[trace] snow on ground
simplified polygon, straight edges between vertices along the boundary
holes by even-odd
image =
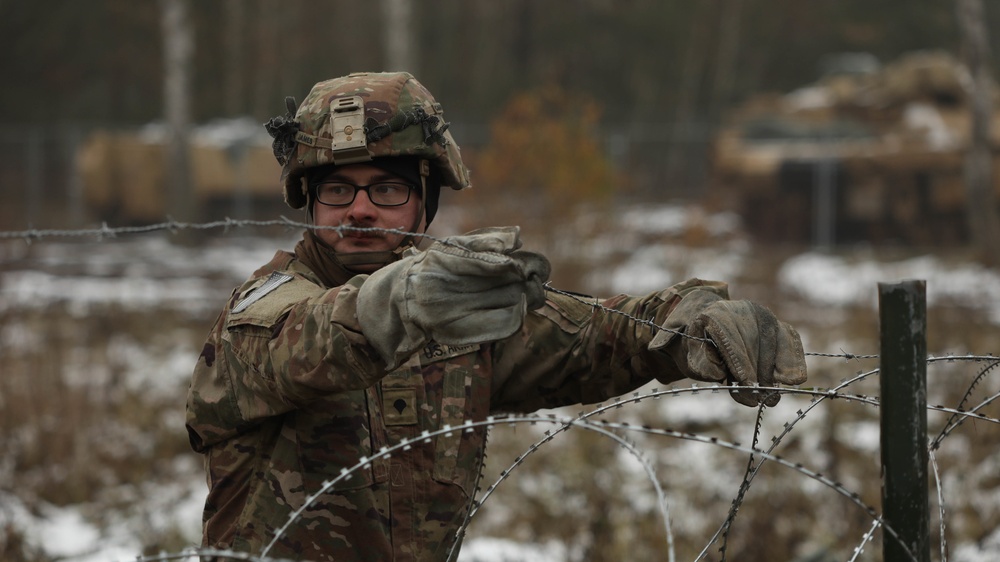
[[[247,145],[260,146],[264,147],[269,146],[272,140],[261,125],[259,121],[251,117],[229,118],[214,119],[207,123],[194,127],[191,132],[194,144],[226,148],[232,148]],[[167,125],[162,122],[154,122],[146,125],[140,131],[140,138],[146,142],[161,144],[165,142],[169,133]]]
[[[217,294],[213,294],[211,285],[203,279],[159,279],[142,275],[130,274],[125,277],[113,277],[65,276],[36,271],[19,271],[5,275],[0,293],[0,308],[44,308],[55,302],[66,302],[77,317],[85,316],[95,309],[111,304],[118,305],[127,310],[141,310],[164,306],[196,313],[211,304],[216,305],[221,300]],[[210,294],[215,298],[207,299]]]
[[[557,240],[554,258],[566,257],[576,261],[593,264],[586,276],[587,285],[598,291],[638,294],[661,289],[682,280],[694,277],[717,280],[733,279],[742,272],[750,246],[737,237],[740,224],[739,217],[731,213],[709,214],[697,207],[684,205],[646,205],[625,207],[614,214],[613,226],[601,228],[608,216],[594,213],[580,215],[573,225],[574,232]],[[702,240],[716,241],[693,249],[683,244],[684,237],[692,233]]]
[[[894,262],[881,262],[868,259],[860,260],[816,252],[807,252],[787,260],[780,268],[777,277],[781,287],[819,305],[836,306],[866,306],[877,307],[877,283],[894,283],[905,280],[921,279],[927,282],[927,304],[953,304],[986,310],[993,323],[1000,324],[1000,274],[975,263],[948,263],[934,256],[922,256]]]
[[[558,562],[570,559],[564,544],[554,542],[545,545],[521,543],[510,540],[487,537],[469,539],[464,543],[458,559],[461,562]]]
[[[28,259],[16,243],[3,248],[3,257],[24,264],[0,274],[0,310],[15,307],[44,307],[56,302],[68,302],[79,315],[95,307],[113,304],[129,310],[143,310],[155,305],[196,312],[215,309],[233,286],[271,258],[278,248],[291,249],[297,237],[290,235],[282,239],[247,237],[220,238],[195,249],[171,244],[169,234],[105,242],[45,243]],[[788,259],[777,272],[778,287],[819,306],[877,306],[877,283],[913,279],[926,279],[928,304],[955,304],[989,310],[991,321],[1000,324],[1000,274],[975,263],[950,263],[931,255],[891,262],[817,252],[806,252]],[[615,292],[640,293],[657,289],[691,277],[730,281],[739,278],[752,256],[752,248],[738,240],[695,249],[676,243],[648,241],[628,252],[623,262],[609,271],[596,271]],[[729,214],[702,216],[683,206],[649,206],[625,210],[617,225],[646,239],[678,235],[695,222],[713,225],[710,230],[723,234],[736,228]],[[610,250],[598,239],[582,247],[602,255]],[[620,233],[608,233],[607,238],[621,238]]]
[[[277,248],[291,249],[298,235],[277,239],[246,237],[219,238],[197,249],[173,245],[166,234],[102,242],[47,242],[32,248],[17,244],[0,245],[0,310],[46,307],[54,303],[68,303],[79,315],[108,304],[134,310],[163,307],[200,313],[218,308],[233,286],[270,259]],[[973,263],[953,264],[931,255],[890,262],[807,251],[786,261],[776,273],[780,289],[797,295],[813,306],[877,306],[876,283],[925,278],[929,303],[950,303],[986,309],[994,323],[1000,324],[1000,274]],[[114,533],[94,526],[84,517],[86,506],[46,507],[33,514],[13,496],[0,497],[0,528],[9,523],[25,531],[31,543],[43,545],[50,556],[81,562],[134,559],[140,549],[139,533],[125,517]],[[694,249],[662,240],[635,248],[617,268],[605,273],[615,291],[638,293],[661,288],[691,276],[728,281],[740,277],[753,251],[743,243],[731,241]],[[198,540],[204,484],[199,476],[180,484],[142,490],[146,513],[157,513],[153,526],[182,528],[193,544]],[[130,341],[113,342],[109,350],[137,376],[149,376],[163,393],[176,387],[180,372],[186,377],[195,355],[189,350],[173,350],[168,361],[150,355]],[[459,559],[464,562],[499,562],[509,560],[544,562],[571,558],[563,544],[526,544],[490,537],[469,537]],[[689,208],[670,206],[649,206],[626,211],[622,223],[643,239],[667,238],[683,233],[693,219]],[[663,399],[663,419],[707,423],[728,415],[733,405],[721,400],[718,409],[705,409],[703,403],[678,397]],[[1000,559],[999,531],[977,545],[953,544],[953,558],[957,562],[975,562]],[[730,215],[699,217],[712,234],[724,235],[734,229]],[[38,346],[27,334],[4,327],[0,332],[1,346]],[[614,245],[596,239],[586,246],[612,252]],[[875,437],[868,435],[865,446],[874,447]],[[198,466],[186,471],[198,475]]]
[[[738,231],[740,224],[739,216],[729,212],[707,214],[698,207],[694,206],[668,205],[643,205],[624,210],[617,221],[621,226],[643,234],[679,236],[688,230],[697,227],[703,227],[710,236],[717,237],[733,234]]]
[[[970,543],[955,545],[952,551],[952,559],[958,562],[995,562],[1000,559],[1000,529],[996,529],[991,534],[978,544]]]
[[[613,270],[610,276],[610,287],[612,291],[633,294],[642,294],[662,289],[683,280],[695,277],[708,280],[724,280],[733,279],[739,275],[744,265],[745,249],[741,244],[731,244],[721,248],[707,248],[695,250],[674,244],[657,244],[636,249],[625,262]]]
[[[0,503],[3,507],[0,511],[0,523],[5,530],[10,528],[23,530],[29,542],[35,544],[52,544],[45,550],[54,557],[74,556],[85,550],[91,550],[100,537],[98,529],[85,523],[79,510],[74,508],[61,509],[50,506],[42,506],[38,515],[33,514],[17,496],[5,493],[0,495]]]
[[[161,307],[193,313],[202,313],[217,309],[233,288],[260,266],[268,262],[278,249],[292,249],[295,239],[237,238],[217,239],[196,249],[171,244],[168,233],[160,236],[135,238],[123,241],[70,243],[58,242],[48,243],[30,257],[21,256],[21,263],[0,275],[0,311],[15,308],[43,309],[54,303],[66,303],[74,314],[82,316],[97,308],[114,305],[128,311],[138,311]]]
[[[29,510],[17,496],[0,493],[0,528],[18,529],[23,532],[27,543],[41,548],[49,557],[70,562],[108,562],[134,560],[142,551],[142,535],[153,530],[177,529],[193,547],[200,542],[202,509],[204,504],[204,482],[202,478],[191,478],[164,485],[146,485],[141,491],[144,503],[134,508],[135,513],[102,514],[111,519],[111,524],[99,525],[88,519],[87,512],[93,510],[91,506],[79,504],[61,507],[45,504]]]

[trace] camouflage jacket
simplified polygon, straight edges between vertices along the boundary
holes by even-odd
[[[312,560],[445,560],[469,508],[485,447],[485,430],[459,431],[419,440],[422,433],[503,412],[526,412],[563,405],[598,402],[634,389],[655,378],[667,383],[682,377],[667,354],[647,350],[651,327],[552,292],[545,306],[528,314],[519,333],[489,344],[458,347],[432,343],[391,373],[366,341],[355,317],[356,296],[366,276],[360,275],[335,288],[324,287],[316,275],[290,253],[281,252],[236,290],[213,328],[195,369],[187,400],[187,426],[192,447],[204,456],[210,490],[204,512],[204,546],[259,554],[295,511],[347,468],[363,465],[318,495],[280,537],[267,556]],[[617,296],[601,304],[661,324],[686,291],[696,287],[726,293],[724,284],[692,280],[644,297]],[[412,445],[381,457],[379,450],[412,439]]]

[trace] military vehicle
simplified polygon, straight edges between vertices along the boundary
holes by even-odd
[[[280,193],[280,167],[275,160],[270,144],[271,140],[259,122],[248,118],[230,120],[218,120],[194,128],[190,137],[191,194],[204,217],[250,218],[260,213],[262,209],[283,209]],[[153,124],[134,131],[96,131],[84,140],[77,155],[77,165],[83,185],[84,201],[92,212],[103,219],[116,224],[140,224],[163,221],[169,214],[167,180],[166,134],[162,125]]]
[[[761,95],[736,108],[728,125],[720,131],[713,149],[711,192],[736,207],[749,234],[760,241],[827,245],[866,242],[923,245],[951,245],[967,240],[963,167],[970,136],[970,113],[964,68],[948,52],[914,52],[882,67],[865,55],[844,56],[816,83],[784,95]],[[993,147],[1000,147],[1000,115],[994,112]],[[1000,201],[1000,158],[994,157],[995,190]]]

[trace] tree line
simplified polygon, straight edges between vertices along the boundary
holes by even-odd
[[[485,122],[518,92],[548,86],[586,93],[603,107],[602,120],[618,122],[672,122],[691,118],[716,119],[733,103],[760,91],[785,91],[817,79],[825,56],[842,52],[869,52],[884,62],[910,50],[940,48],[955,52],[961,47],[954,3],[934,0],[696,0],[592,0],[560,1],[512,0],[384,0],[370,3],[298,0],[199,0],[188,4],[194,40],[191,111],[194,122],[222,116],[250,115],[263,120],[282,111],[284,95],[302,97],[317,80],[361,70],[398,70],[393,64],[406,64],[442,100],[452,121]],[[0,124],[43,122],[134,124],[160,119],[164,110],[163,76],[165,71],[160,2],[124,0],[0,2],[0,28],[7,50],[0,63],[5,85],[0,91]],[[1000,28],[1000,9],[986,13],[989,28]]]

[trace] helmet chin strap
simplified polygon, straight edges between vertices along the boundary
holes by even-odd
[[[380,267],[399,260],[406,250],[414,246],[416,237],[412,234],[407,234],[395,249],[390,250],[367,252],[336,252],[331,248],[325,247],[326,253],[333,261],[348,270],[354,271],[353,267],[376,265]],[[426,179],[429,174],[429,163],[425,160],[421,160],[420,171],[421,191],[420,206],[416,215],[415,220],[407,232],[416,233],[425,212],[426,206],[424,197],[427,193]],[[311,211],[313,205],[309,204],[307,208],[310,214],[310,222],[312,222]]]

